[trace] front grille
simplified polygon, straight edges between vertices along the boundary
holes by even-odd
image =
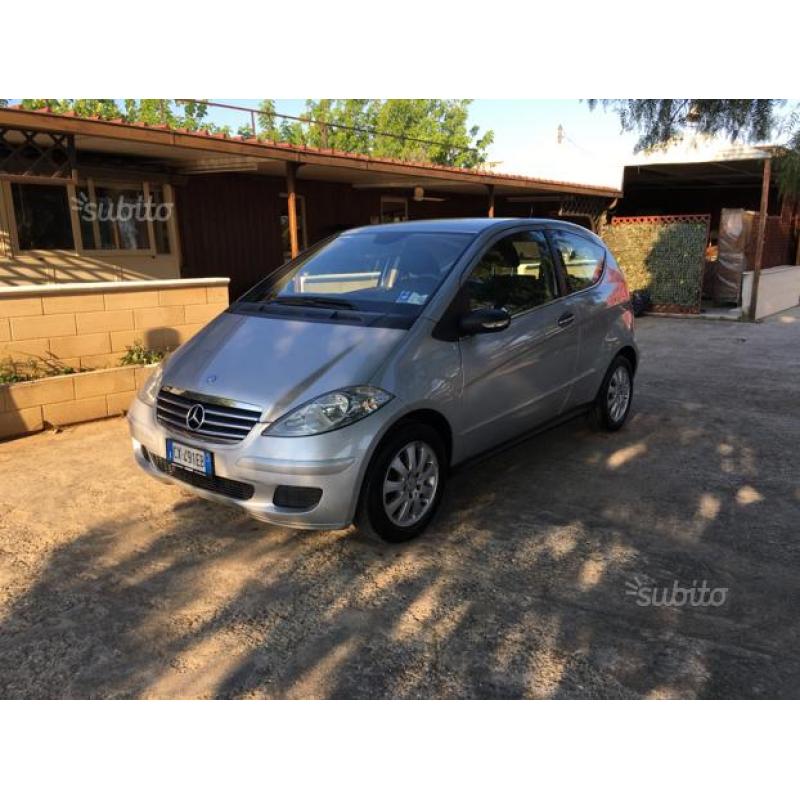
[[[212,477],[190,471],[169,462],[164,458],[147,451],[146,455],[159,470],[181,481],[202,489],[236,499],[245,500],[252,498],[255,488],[250,484],[218,476]]]
[[[164,387],[159,391],[156,407],[157,419],[166,426],[174,430],[186,433],[192,436],[213,441],[228,443],[238,442],[244,439],[261,417],[261,410],[256,407],[223,399],[194,394],[169,387]],[[198,406],[203,410],[199,413],[202,420],[201,425],[190,426],[187,416],[194,406]]]

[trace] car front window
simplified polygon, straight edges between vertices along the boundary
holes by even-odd
[[[372,231],[366,230],[340,236],[292,263],[255,287],[242,298],[241,302],[356,309],[354,310],[416,317],[450,271],[473,237],[468,234],[401,231]]]

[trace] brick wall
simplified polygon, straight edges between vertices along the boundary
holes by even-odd
[[[170,351],[185,341],[228,306],[228,279],[210,279],[74,284],[0,288],[0,361],[24,362],[32,358],[53,360],[76,369],[101,369],[117,366],[127,347],[138,340],[150,349]]]

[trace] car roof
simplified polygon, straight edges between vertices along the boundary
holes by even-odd
[[[551,218],[522,218],[518,217],[504,218],[473,217],[475,218],[462,218],[421,220],[373,225],[350,229],[344,233],[356,233],[367,232],[372,233],[404,231],[418,233],[460,233],[477,235],[492,230],[501,230],[528,223],[548,225],[548,227],[570,229],[589,234],[594,238],[592,232],[587,229],[569,222]]]

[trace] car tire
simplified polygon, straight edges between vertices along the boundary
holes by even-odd
[[[618,355],[612,362],[607,371],[597,395],[590,415],[593,426],[600,430],[613,431],[619,430],[624,424],[629,413],[633,398],[634,378],[634,373],[632,365],[626,357]]]
[[[391,431],[379,445],[367,469],[363,485],[359,510],[356,520],[358,531],[370,538],[390,543],[401,543],[419,536],[434,518],[444,491],[446,479],[446,449],[442,438],[434,428],[422,423],[409,422]],[[414,461],[409,463],[412,453]]]

